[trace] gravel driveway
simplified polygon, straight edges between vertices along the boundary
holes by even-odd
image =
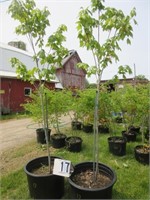
[[[36,138],[36,128],[38,128],[38,125],[33,122],[32,119],[28,118],[23,118],[25,119],[18,119],[4,120],[0,121],[0,152],[1,152],[8,149],[8,148],[12,148],[19,144],[23,144],[26,142]],[[71,120],[69,116],[66,116],[62,117],[62,125],[69,125]]]
[[[35,138],[35,129],[29,129],[28,126],[33,123],[31,119],[26,118],[24,119],[16,119],[6,120],[0,121],[1,130],[0,139],[0,151],[7,150],[8,148],[12,148],[19,144],[22,144],[34,138]]]

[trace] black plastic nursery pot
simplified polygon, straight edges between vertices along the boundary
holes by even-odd
[[[41,144],[46,144],[45,132],[43,128],[39,128],[35,130],[37,131],[36,132],[37,142]],[[48,142],[50,142],[50,137],[51,129],[48,129]]]
[[[114,137],[110,137],[108,138],[109,150],[112,154],[119,156],[122,156],[126,155],[126,138],[117,136],[112,136]]]
[[[36,158],[30,161],[24,166],[24,170],[27,176],[29,191],[31,198],[36,199],[60,199],[64,194],[64,177],[51,174],[39,175],[35,174],[32,172],[33,170],[38,168],[42,166],[40,165],[48,165],[48,157],[46,156],[44,157],[42,157]],[[53,163],[55,158],[59,158],[57,157],[51,157],[51,162]]]
[[[101,133],[109,133],[109,127],[103,126],[104,125],[99,125],[98,128],[98,132]]]
[[[82,122],[76,121],[72,121],[71,124],[73,130],[81,130],[82,128]]]
[[[150,147],[144,147],[144,145],[137,145],[134,149],[135,159],[139,162],[143,164],[149,164],[150,160]]]
[[[93,124],[88,124],[84,125],[83,123],[82,129],[84,132],[89,133],[93,133]]]
[[[72,137],[67,137],[65,141],[66,141],[66,146],[67,150],[71,151],[72,152],[80,152],[82,147],[82,139],[80,137],[74,136],[70,136]]]
[[[126,138],[127,140],[127,142],[132,142],[136,141],[137,133],[137,132],[129,130],[128,132],[126,131],[122,131],[122,136]]]
[[[51,135],[51,142],[53,147],[56,148],[61,148],[65,146],[65,143],[66,135],[61,133],[58,134],[59,133]]]
[[[137,133],[140,133],[140,127],[138,126],[130,126],[128,129],[131,131],[133,131]]]
[[[111,199],[112,197],[112,192],[113,186],[115,183],[117,179],[115,172],[112,169],[105,165],[101,163],[97,164],[99,165],[99,171],[104,174],[111,179],[111,181],[107,186],[99,188],[85,188],[80,186],[73,181],[74,176],[80,173],[81,172],[85,171],[90,169],[91,171],[93,168],[93,162],[82,162],[84,163],[80,163],[76,165],[75,164],[74,171],[68,179],[70,186],[71,186],[72,196],[73,199]]]

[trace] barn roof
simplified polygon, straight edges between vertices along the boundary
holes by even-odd
[[[27,69],[31,69],[34,67],[33,54],[24,50],[11,46],[7,44],[1,43],[0,41],[0,77],[11,78],[17,78],[17,76],[15,68],[12,68],[12,66],[10,60],[12,57],[16,57],[17,58],[29,68]],[[70,60],[72,56],[76,55],[78,58],[80,62],[82,62],[77,52],[78,51],[73,50],[69,50],[69,51],[68,55],[64,58],[62,62],[62,66],[63,66]],[[56,75],[52,81],[51,79],[51,82],[55,82],[56,88],[61,88],[62,90],[62,86],[57,77]],[[61,68],[62,67],[58,66],[57,69]],[[37,78],[38,80],[38,77]]]
[[[74,50],[69,50],[69,54],[63,59],[62,64],[63,65],[76,53],[78,53]]]
[[[14,51],[15,52],[21,53],[29,56],[32,56],[32,53],[29,52],[18,48],[12,46],[4,43],[0,42],[0,48]]]
[[[15,70],[16,69],[12,68],[10,60],[12,57],[16,57],[17,58],[29,68],[27,69],[32,69],[33,67],[34,62],[32,57],[33,55],[33,54],[28,52],[12,46],[5,44],[0,42],[0,71],[9,72],[15,72]],[[67,63],[71,57],[76,54],[78,55],[76,51],[74,50],[69,50],[69,51],[68,55],[64,58],[62,62],[62,66],[65,65],[66,61]],[[59,66],[55,68],[59,69],[61,67]]]
[[[11,72],[15,72],[15,70],[11,65],[10,60],[12,57],[16,57],[17,58],[26,65],[27,65],[30,70],[33,67],[33,63],[32,54],[23,50],[16,48],[6,44],[0,43],[0,70],[2,71]]]

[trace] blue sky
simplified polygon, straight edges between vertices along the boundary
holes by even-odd
[[[135,63],[136,75],[141,74],[145,76],[150,79],[150,60],[149,56],[150,48],[150,0],[106,0],[105,5],[123,10],[124,14],[129,14],[130,10],[135,6],[137,14],[136,19],[138,25],[133,27],[133,35],[132,44],[128,45],[123,42],[121,44],[122,50],[119,54],[120,61],[116,64],[115,62],[105,70],[103,74],[102,79],[111,79],[116,73],[118,65],[129,65],[134,71],[134,65]],[[69,49],[75,49],[78,53],[82,61],[93,65],[94,61],[91,53],[79,47],[79,42],[77,38],[76,24],[78,13],[81,6],[86,7],[90,5],[90,0],[36,0],[36,3],[39,8],[43,8],[44,6],[48,7],[51,13],[50,19],[51,27],[49,30],[48,34],[56,30],[57,27],[61,24],[66,24],[68,28],[68,32],[66,34],[67,39],[66,46]],[[17,24],[6,12],[11,1],[7,0],[0,0],[0,21],[1,19],[0,28],[0,42],[7,43],[13,40],[22,40],[26,42],[28,51],[31,51],[27,41],[26,37],[19,36],[14,33],[15,28]],[[95,77],[93,76],[88,80],[91,82],[95,82]],[[134,77],[134,72],[133,74],[126,77]]]

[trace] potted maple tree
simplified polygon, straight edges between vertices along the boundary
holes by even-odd
[[[82,143],[83,141],[81,137],[77,136],[76,132],[78,131],[76,130],[72,130],[73,134],[72,135],[67,137],[65,140],[66,145],[66,149],[70,151],[71,152],[80,152],[82,148]]]
[[[95,91],[92,89],[86,89],[83,91],[82,92],[80,96],[80,114],[82,118],[82,130],[87,133],[93,133],[93,125],[94,117],[93,112],[95,100],[94,101],[95,95]]]
[[[126,136],[127,142],[137,141],[136,140],[137,135],[139,132],[139,125],[137,129],[137,125],[136,127],[138,116],[137,118],[138,108],[138,94],[136,90],[132,85],[126,84],[125,84],[123,89],[122,89],[118,92],[120,93],[117,98],[118,98],[118,100],[121,112],[122,112],[123,122],[125,130],[122,131],[122,134],[125,138]]]
[[[103,1],[101,0],[91,0],[91,7],[85,9],[83,7],[79,13],[77,24],[78,36],[80,42],[80,46],[84,47],[92,52],[95,64],[92,67],[85,63],[78,64],[78,66],[86,70],[88,75],[95,74],[97,78],[97,89],[95,92],[95,101],[94,124],[94,155],[93,162],[88,162],[80,163],[75,165],[74,171],[69,178],[69,182],[71,186],[73,195],[74,198],[93,199],[112,199],[112,188],[116,181],[116,175],[114,171],[109,167],[99,162],[98,150],[98,125],[99,121],[98,116],[98,110],[99,106],[98,101],[100,93],[99,89],[103,72],[105,68],[109,66],[112,62],[114,58],[117,62],[119,59],[116,52],[121,49],[119,45],[119,41],[126,40],[128,44],[132,35],[133,30],[131,24],[133,19],[136,14],[135,9],[132,10],[129,15],[126,16],[122,11],[117,9],[104,6]],[[105,32],[108,36],[105,42],[100,41],[100,29]],[[122,74],[131,69],[128,66],[127,67],[120,66],[118,71]],[[97,19],[94,18],[96,12],[99,14]],[[94,34],[97,29],[98,37],[94,35]]]
[[[46,144],[45,130],[44,129],[42,126],[42,116],[41,105],[40,98],[38,92],[39,91],[34,91],[34,93],[33,91],[31,95],[30,93],[30,100],[29,100],[25,103],[21,105],[24,107],[24,108],[30,115],[34,122],[36,122],[38,124],[38,128],[36,128],[36,138],[38,143],[42,144]],[[49,119],[47,120],[48,136],[48,142],[50,142],[50,138],[51,130],[49,127],[51,126],[51,123]],[[48,90],[45,88],[44,87],[45,92],[45,96]],[[49,102],[49,99],[47,99],[48,102],[44,102],[48,104]],[[49,118],[50,112],[49,113],[47,117],[48,118]]]
[[[65,36],[63,35],[67,28],[65,25],[61,25],[55,32],[50,34],[46,40],[46,28],[50,25],[48,17],[49,17],[50,13],[46,7],[42,10],[38,9],[34,1],[32,0],[20,1],[22,0],[13,0],[10,5],[8,11],[13,19],[18,21],[19,25],[16,27],[15,32],[19,35],[23,35],[27,36],[33,52],[32,58],[34,63],[32,68],[30,69],[23,63],[19,59],[15,58],[11,58],[12,67],[15,67],[18,75],[23,81],[28,81],[36,86],[37,91],[40,98],[41,105],[40,105],[42,116],[42,123],[45,134],[46,139],[48,156],[36,158],[30,161],[25,165],[24,170],[27,176],[29,190],[31,198],[38,199],[57,199],[62,197],[64,193],[64,178],[60,176],[54,175],[52,173],[55,156],[50,156],[49,145],[47,134],[47,112],[46,96],[44,90],[45,81],[50,81],[54,76],[55,70],[57,65],[61,66],[62,60],[68,53],[67,49],[63,47],[62,43],[66,40]]]
[[[148,132],[149,132],[149,96],[149,84],[144,85],[140,85],[140,84],[136,86],[137,97],[138,101],[137,110],[137,118],[139,125],[141,129],[140,128],[142,135],[142,144],[135,146],[134,151],[135,157],[137,161],[143,164],[149,164],[150,158],[150,146],[148,141],[146,140],[145,142],[145,138],[144,135]]]
[[[120,90],[115,90],[109,94],[109,108],[108,106],[109,112],[109,117],[110,137],[108,137],[108,139],[109,151],[113,154],[118,156],[122,156],[126,155],[126,145],[127,139],[125,137],[121,136],[120,137],[117,133],[121,131],[118,127],[118,123],[116,121],[116,115],[113,113],[120,113],[120,101],[122,96],[120,92]]]
[[[69,92],[69,100],[71,100],[67,103],[68,105],[68,111],[72,112],[71,113],[71,114],[68,112],[71,119],[71,128],[72,128],[71,132],[71,136],[68,136],[65,141],[66,145],[66,149],[72,152],[80,152],[82,148],[82,142],[83,142],[82,138],[78,136],[78,130],[79,132],[82,128],[82,123],[83,122],[79,121],[81,117],[80,112],[80,105],[81,97],[80,95],[81,91],[80,91],[76,89],[76,90]]]
[[[80,99],[81,99],[80,95],[81,91],[77,89],[75,89],[72,93],[71,97],[70,98],[70,109],[72,113],[73,111],[73,117],[70,113],[71,123],[71,125],[73,130],[81,130],[82,128],[81,116],[80,107]]]
[[[52,110],[51,121],[55,130],[55,134],[51,134],[51,142],[53,147],[56,148],[60,148],[65,146],[65,140],[67,136],[63,133],[61,132],[60,127],[61,122],[60,119],[63,113],[63,115],[64,115],[68,113],[68,101],[69,103],[68,96],[68,92],[64,90],[62,91],[49,91],[49,93],[51,97],[51,101],[50,110]]]

